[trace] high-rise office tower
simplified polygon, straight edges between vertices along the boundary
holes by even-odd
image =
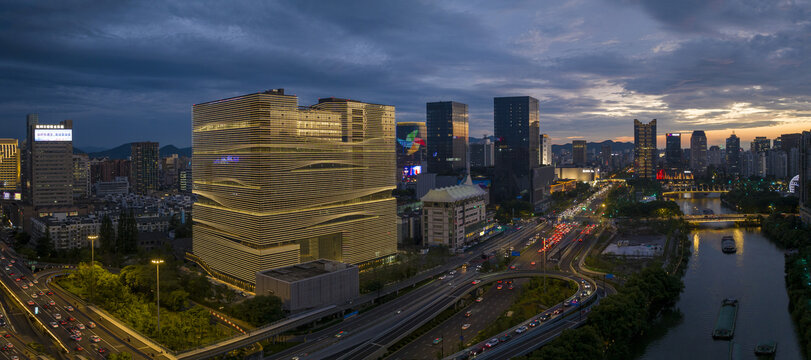
[[[0,192],[5,192],[14,193],[20,191],[21,165],[20,164],[20,153],[17,139],[0,139]]]
[[[724,164],[724,157],[722,151],[719,146],[715,145],[710,146],[707,152],[707,164],[712,166],[719,167]]]
[[[800,161],[799,168],[799,180],[800,214],[803,221],[806,225],[811,225],[811,131],[803,131],[801,135],[799,146]]]
[[[634,169],[636,176],[640,178],[653,179],[654,177],[657,151],[656,138],[656,118],[646,125],[634,118]]]
[[[533,202],[541,201],[533,198],[533,186],[532,179],[533,169],[539,168],[540,162],[539,103],[537,99],[527,96],[518,97],[494,97],[494,134],[497,140],[496,145],[495,173],[493,185],[493,196],[497,203],[507,200],[518,199]]]
[[[669,168],[679,168],[683,165],[682,155],[683,155],[681,147],[681,138],[680,133],[666,133],[666,140],[665,159],[666,163]]]
[[[601,166],[602,168],[607,170],[611,168],[611,163],[612,149],[610,143],[606,143],[608,144],[603,144],[601,147]]]
[[[587,144],[585,140],[573,140],[572,145],[572,161],[573,165],[578,166],[585,166],[587,162]]]
[[[479,143],[470,143],[470,162],[472,167],[490,167],[494,166],[495,145],[489,138],[485,137]]]
[[[134,193],[144,195],[148,194],[149,192],[158,190],[159,178],[159,172],[158,168],[159,158],[159,147],[157,142],[135,142],[131,144],[131,182]]]
[[[27,119],[27,136],[25,146],[25,157],[26,161],[23,181],[24,189],[24,200],[35,207],[56,206],[71,206],[73,202],[73,171],[72,157],[73,153],[72,140],[72,120],[65,120],[55,124],[40,124],[37,114],[28,114]]]
[[[425,122],[398,122],[396,125],[397,144],[395,146],[397,150],[397,180],[403,182],[407,182],[415,179],[417,175],[427,170],[427,145],[426,147],[427,130]]]
[[[727,172],[732,175],[740,175],[741,171],[740,162],[740,139],[733,133],[730,137],[726,139],[726,162]]]
[[[782,150],[782,141],[781,137],[778,137],[774,139],[772,143],[772,149],[778,150]]]
[[[73,154],[72,159],[73,194],[74,199],[88,198],[91,193],[90,162],[87,154]]]
[[[783,134],[780,136],[782,149],[786,152],[788,160],[787,173],[788,171],[788,177],[791,178],[799,174],[800,158],[800,147],[802,134],[798,133],[794,133],[792,134]]]
[[[750,144],[750,151],[757,152],[764,152],[770,149],[770,140],[767,138],[763,136],[757,136]]]
[[[552,150],[551,146],[552,146],[550,138],[548,134],[540,134],[541,160],[541,165],[553,165],[553,157]]]
[[[700,130],[695,130],[692,134],[690,141],[690,168],[692,172],[702,173],[706,171],[708,159],[707,158],[707,140],[705,132]]]
[[[462,103],[451,101],[445,102],[432,102],[426,104],[427,149],[428,163],[428,172],[443,175],[455,175],[460,176],[467,173],[468,131],[468,106]]]
[[[193,254],[229,281],[244,285],[254,283],[257,271],[295,264],[321,258],[353,263],[365,263],[388,257],[397,251],[396,201],[392,194],[395,184],[395,110],[393,106],[364,103],[358,101],[332,98],[320,99],[317,105],[299,108],[297,96],[285,94],[283,88],[193,105],[192,132],[194,191],[198,198],[194,205]]]

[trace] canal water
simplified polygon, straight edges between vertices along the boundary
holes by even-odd
[[[733,341],[739,344],[743,359],[755,359],[754,348],[758,342],[772,340],[778,341],[776,359],[802,359],[797,336],[787,308],[788,298],[785,287],[783,251],[764,237],[758,229],[735,228],[718,224],[703,226],[690,234],[688,238],[692,244],[692,254],[684,279],[685,288],[676,306],[682,313],[681,321],[667,330],[664,335],[647,346],[641,358],[645,360],[674,359],[728,359],[729,341],[713,340],[711,336],[722,300],[729,297],[737,298],[740,304]],[[719,198],[677,200],[685,214],[701,213],[702,209],[711,209],[715,214],[734,213],[722,206]],[[724,254],[721,250],[721,238],[726,235],[733,235],[738,251],[734,254]]]

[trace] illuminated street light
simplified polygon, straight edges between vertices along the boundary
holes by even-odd
[[[94,298],[95,279],[94,258],[94,242],[98,239],[98,235],[88,235],[87,237],[89,241],[90,239],[91,245],[91,274],[92,278],[91,289],[91,303],[93,302]]]
[[[160,332],[160,315],[159,292],[159,265],[165,262],[161,259],[152,259],[151,263],[156,265],[156,272],[157,270],[156,277],[157,281],[156,284],[156,288],[157,310],[157,324],[158,332]]]

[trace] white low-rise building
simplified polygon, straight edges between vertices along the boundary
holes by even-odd
[[[443,245],[447,246],[452,250],[460,249],[468,243],[482,236],[487,229],[486,204],[487,192],[475,185],[458,185],[433,189],[421,198],[423,205],[423,244],[428,246]]]

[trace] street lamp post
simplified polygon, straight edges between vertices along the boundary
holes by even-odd
[[[159,290],[159,265],[165,262],[161,259],[154,259],[150,262],[156,265],[156,280],[157,278],[156,287],[157,310],[157,324],[158,332],[160,332],[160,313]]]
[[[95,266],[94,257],[94,242],[98,239],[98,235],[90,235],[87,237],[89,241],[90,239],[91,245],[91,275],[92,279],[91,288],[91,304],[94,300],[95,277],[95,273],[94,264]]]

